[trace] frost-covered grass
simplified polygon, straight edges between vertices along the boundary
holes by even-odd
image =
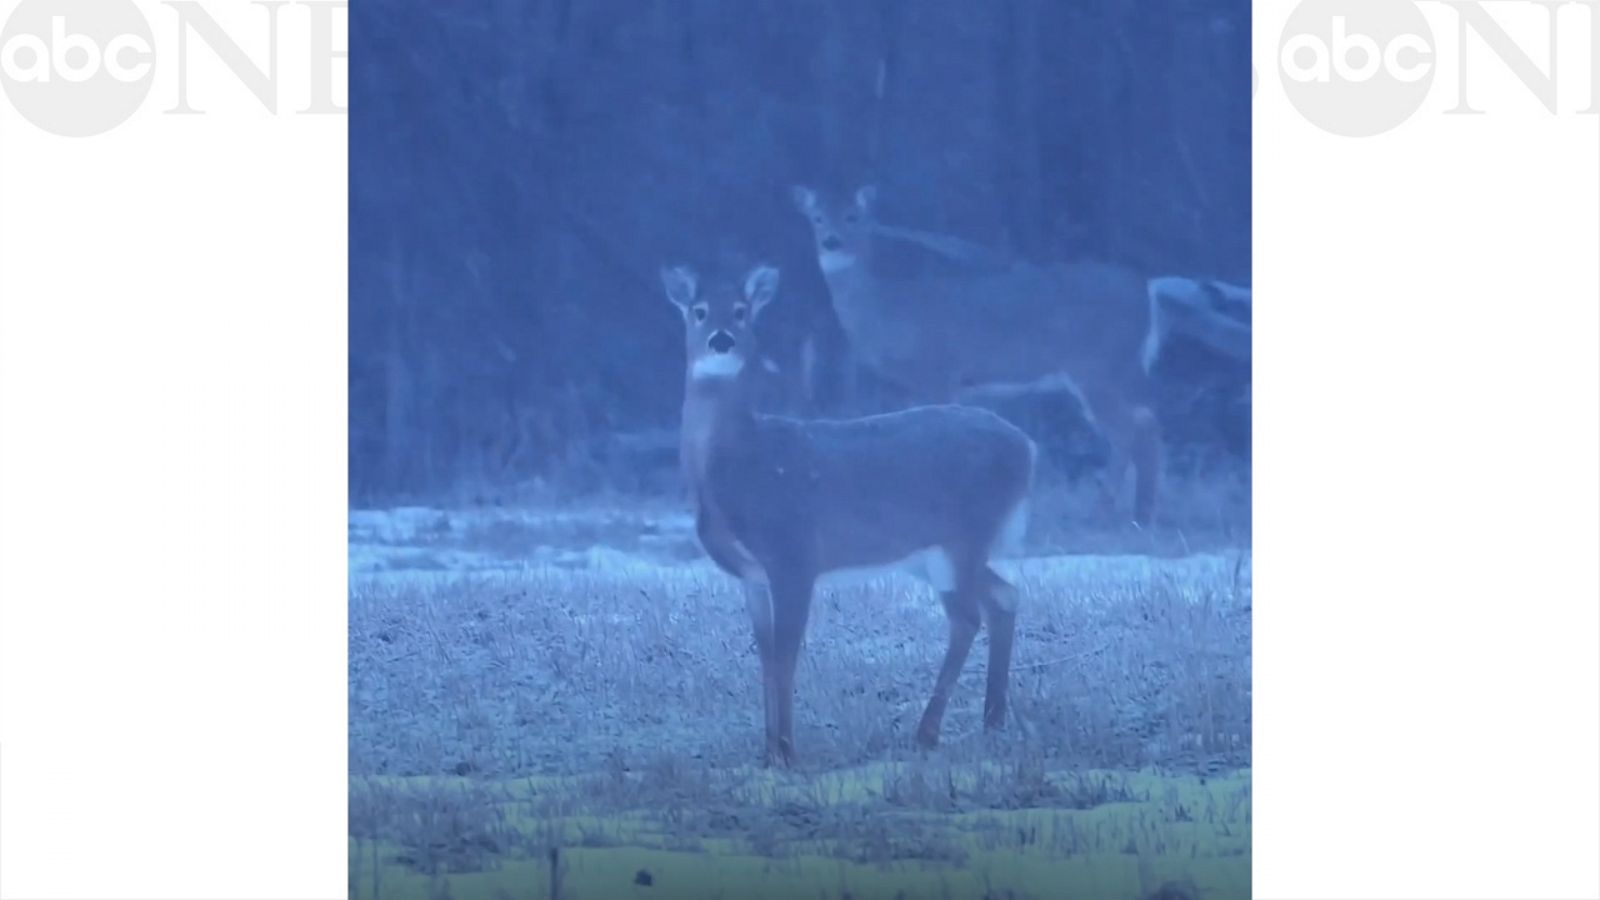
[[[534,565],[589,568],[597,556],[685,563],[703,556],[695,541],[687,501],[619,496],[573,502],[538,492],[518,504],[478,503],[445,509],[422,506],[352,510],[349,515],[349,551],[351,576],[523,571]],[[1250,546],[1250,509],[1248,472],[1225,471],[1202,478],[1174,479],[1163,485],[1160,527],[1145,532],[1130,526],[1110,528],[1089,511],[1097,508],[1098,490],[1090,480],[1067,481],[1047,472],[1034,495],[1026,548],[1032,556],[1069,554],[1183,556],[1199,553],[1235,553]]]
[[[1248,551],[1209,533],[1210,552],[1179,556],[1187,535],[1111,535],[1098,544],[1160,544],[1165,554],[1064,555],[1053,538],[1035,539],[1029,556],[997,564],[1023,591],[1008,729],[997,736],[980,731],[985,637],[980,637],[946,718],[943,747],[929,755],[912,751],[910,739],[943,650],[946,622],[930,588],[902,573],[837,579],[819,589],[797,683],[795,772],[760,770],[761,712],[756,659],[738,586],[700,559],[682,506],[620,503],[546,511],[418,509],[352,513],[349,629],[352,891],[356,896],[731,897],[762,896],[1106,896],[1231,897],[1249,895],[1250,565]]]

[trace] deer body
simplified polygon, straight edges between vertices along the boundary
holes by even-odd
[[[754,334],[748,326],[776,289],[776,270],[757,269],[742,292],[701,291],[693,276],[681,268],[664,274],[669,296],[686,311],[690,363],[684,402],[681,460],[695,504],[697,534],[714,564],[743,583],[762,666],[768,757],[781,763],[793,760],[792,707],[794,673],[817,579],[832,570],[888,565],[920,556],[943,600],[952,627],[946,658],[917,732],[921,743],[936,744],[944,709],[979,625],[987,619],[991,633],[985,725],[1002,725],[1015,616],[1014,592],[988,565],[999,544],[1021,537],[1034,459],[1034,445],[1022,432],[986,410],[955,406],[929,406],[851,420],[807,421],[757,414],[750,405],[742,377],[744,357],[754,358]],[[731,310],[744,306],[737,322]]]
[[[1146,386],[1139,355],[1145,339],[1144,283],[1126,269],[1095,263],[1073,263],[1048,268],[1018,266],[1008,271],[977,274],[957,280],[927,277],[895,279],[880,277],[860,261],[825,275],[841,326],[856,339],[861,360],[924,401],[947,399],[964,389],[999,384],[1066,386],[1068,378],[1081,393],[1115,389],[1143,400]],[[1097,352],[1076,354],[1064,361],[1062,336],[1071,333],[1070,346],[1095,347]]]
[[[836,313],[858,360],[921,402],[945,402],[969,392],[993,389],[1068,389],[1079,397],[1091,422],[1105,435],[1112,448],[1104,503],[1113,504],[1130,463],[1136,472],[1135,520],[1148,523],[1154,511],[1161,456],[1160,430],[1152,408],[1152,386],[1144,362],[1151,331],[1147,280],[1120,266],[1088,262],[1049,265],[990,265],[953,277],[892,277],[875,267],[871,189],[864,189],[843,203],[829,204],[807,188],[795,189],[796,204],[812,224],[819,259]]]

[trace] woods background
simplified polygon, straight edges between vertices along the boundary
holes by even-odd
[[[795,182],[846,190],[869,181],[879,186],[881,221],[957,235],[1037,260],[1093,258],[1123,262],[1146,272],[1250,280],[1250,19],[1246,0],[990,0],[678,0],[487,0],[477,3],[353,3],[350,12],[350,486],[357,501],[544,477],[582,488],[635,486],[626,436],[671,430],[681,401],[681,322],[661,296],[656,274],[663,262],[704,262],[732,252],[780,266],[784,287],[763,327],[763,341],[787,381],[772,403],[791,407],[802,395],[796,358],[802,337],[817,334],[828,374],[844,352],[805,224],[789,201]],[[1195,351],[1162,362],[1174,465],[1184,465],[1186,443],[1248,459],[1248,375]],[[1033,414],[1048,452],[1067,462],[1085,438],[1072,401],[1041,397]],[[817,394],[823,412],[833,403],[825,382]]]

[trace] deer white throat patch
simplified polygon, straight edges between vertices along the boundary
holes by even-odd
[[[738,375],[744,366],[743,357],[730,353],[724,354],[707,354],[696,359],[692,365],[691,372],[693,378],[729,378]]]
[[[854,266],[857,261],[855,255],[841,251],[824,251],[819,254],[819,265],[824,274],[832,274],[844,271]]]

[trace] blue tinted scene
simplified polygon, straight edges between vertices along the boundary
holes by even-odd
[[[1249,897],[1251,850],[1251,8],[1242,0],[850,0],[490,0],[469,4],[395,0],[350,8],[349,665],[349,895],[362,898],[1048,898],[1214,900]]]

